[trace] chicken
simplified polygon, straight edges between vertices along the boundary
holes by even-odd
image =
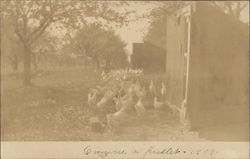
[[[102,77],[102,80],[105,81],[109,78],[108,77],[105,73]]]
[[[142,98],[146,97],[146,92],[145,88],[142,88],[136,91],[135,92],[135,93],[138,98]]]
[[[118,111],[121,109],[122,105],[121,98],[117,97],[114,97],[113,99],[115,103],[116,109]]]
[[[185,107],[186,103],[186,100],[184,100],[181,105],[181,108],[178,108],[179,113],[180,117],[180,122],[183,124],[185,124],[186,120],[186,105]]]
[[[96,103],[96,98],[97,92],[89,92],[88,95],[88,103],[89,107],[93,107]]]
[[[130,86],[127,87],[129,88],[125,88],[125,95],[121,97],[123,98],[121,99],[126,99],[130,97],[133,97],[134,93],[135,93],[133,88]]]
[[[157,97],[154,97],[154,107],[155,109],[159,109],[163,108],[164,104],[163,102],[159,102],[157,99]]]
[[[106,106],[107,102],[111,101],[115,95],[115,91],[111,90],[107,90],[104,95],[101,99],[97,104],[97,107],[100,108],[104,108]]]
[[[168,101],[166,101],[166,102],[168,106],[171,110],[173,114],[175,114],[179,112],[179,109],[176,105],[172,104]]]
[[[142,100],[140,97],[139,99],[135,106],[136,112],[138,116],[141,116],[145,114],[146,110],[142,102]]]
[[[108,101],[106,97],[104,96],[97,104],[98,109],[99,108],[102,108],[106,106],[107,102]]]
[[[105,71],[102,71],[101,75],[103,78],[106,74]]]
[[[123,80],[126,80],[127,77],[124,73],[123,78]]]
[[[97,86],[97,88],[101,94],[104,94],[106,92],[107,88],[106,86],[100,87],[102,86]]]
[[[136,79],[136,83],[133,85],[134,91],[139,91],[141,88],[140,82],[137,80]]]
[[[111,114],[107,114],[107,122],[108,126],[112,129],[112,128],[116,128],[120,126],[124,121],[125,120],[127,115],[126,111],[124,107],[123,107],[118,111],[116,112]]]
[[[161,95],[164,96],[165,96],[166,92],[166,87],[165,83],[162,82]]]
[[[121,97],[125,95],[125,91],[123,87],[121,87],[118,91],[118,96]]]
[[[134,105],[133,96],[132,94],[127,94],[129,95],[124,96],[121,101],[122,105],[123,108],[127,110],[131,110],[132,106]]]
[[[156,93],[156,89],[154,85],[153,80],[150,81],[149,90],[152,95],[155,95]]]
[[[105,99],[106,97],[107,99],[108,100],[114,97],[116,93],[115,90],[107,90],[104,95]]]
[[[98,92],[98,90],[93,88],[90,88],[90,92],[94,92],[92,93],[97,92]]]

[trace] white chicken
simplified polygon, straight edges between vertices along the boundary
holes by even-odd
[[[138,98],[142,98],[146,97],[146,92],[145,88],[142,88],[136,91],[135,92],[135,93]]]
[[[155,90],[156,92],[155,88],[156,89],[154,85],[153,80],[150,81],[149,90],[152,95],[155,95],[156,94]]]
[[[133,108],[134,104],[133,95],[133,91],[131,90],[129,91],[128,92],[128,93],[121,97],[121,102],[122,108],[123,108],[129,111],[130,110]]]
[[[126,80],[127,77],[124,73],[123,78],[123,80]]]
[[[143,116],[145,114],[146,110],[142,102],[142,100],[140,97],[139,99],[135,106],[136,112],[138,116]]]
[[[122,103],[122,107],[127,110],[130,110],[134,103],[132,95],[128,94],[130,95],[125,96],[127,97],[122,98],[121,103]]]
[[[179,109],[176,105],[172,104],[168,101],[166,101],[166,102],[168,106],[171,110],[173,114],[177,114],[179,111]]]
[[[102,77],[106,75],[104,74],[106,74],[103,70],[101,74]]]
[[[107,90],[101,100],[97,103],[97,107],[100,108],[101,108],[105,107],[108,101],[112,100],[115,95],[115,92],[112,90]]]
[[[164,104],[163,102],[159,102],[157,98],[158,97],[154,97],[154,107],[155,109],[159,109],[163,108]]]
[[[105,98],[110,99],[114,97],[116,93],[115,90],[107,90],[104,95]]]
[[[116,95],[118,95],[116,96],[120,98],[125,95],[125,91],[121,88],[119,89],[118,90]]]
[[[186,120],[186,100],[183,100],[182,105],[181,103],[181,108],[178,108],[180,118],[180,122],[183,124],[185,124]]]
[[[162,96],[164,97],[166,93],[166,87],[165,83],[162,82],[161,93]]]
[[[121,108],[122,106],[122,103],[121,98],[117,97],[114,97],[113,99],[115,103],[116,109],[118,112]]]
[[[129,87],[128,90],[128,94],[132,94],[134,90],[133,87]]]
[[[99,108],[102,108],[106,106],[107,102],[108,101],[106,97],[104,96],[97,104],[98,109]]]
[[[106,86],[97,86],[97,88],[101,94],[104,94],[106,92],[107,88]]]
[[[97,92],[89,92],[88,95],[88,100],[87,98],[89,107],[93,107],[96,103],[97,98],[96,100],[96,98]]]
[[[135,92],[140,90],[141,88],[141,86],[139,80],[136,80],[135,84],[133,84],[133,87]]]
[[[125,119],[126,119],[127,114],[125,109],[123,106],[120,110],[112,114],[107,114],[107,122],[108,126],[112,129],[112,128],[116,128],[121,125],[121,124],[124,120]]]

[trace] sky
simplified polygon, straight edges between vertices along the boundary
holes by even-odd
[[[126,50],[128,54],[132,54],[132,44],[138,42],[143,42],[143,37],[145,33],[146,35],[149,26],[150,24],[148,20],[144,19],[139,19],[136,21],[131,23],[127,26],[121,28],[117,30],[117,32],[125,42],[127,42]],[[151,11],[151,9],[155,8],[156,6],[151,2],[142,2],[136,1],[138,2],[133,1],[128,4],[130,4],[128,10],[135,11],[137,16],[141,16]]]

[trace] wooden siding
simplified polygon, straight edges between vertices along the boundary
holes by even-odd
[[[188,50],[187,51],[188,37],[188,24],[185,17],[181,16],[178,17],[172,16],[167,19],[167,36],[166,41],[167,45],[166,50],[167,55],[166,56],[166,69],[168,81],[168,89],[167,100],[173,104],[180,106],[180,105],[183,101],[185,97],[186,79],[187,59],[187,55],[186,57]]]

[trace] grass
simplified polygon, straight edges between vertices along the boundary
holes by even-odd
[[[165,141],[184,140],[201,140],[196,133],[190,132],[184,134],[180,131],[178,123],[174,118],[164,113],[152,111],[143,119],[137,119],[135,116],[131,116],[130,121],[118,135],[106,130],[103,134],[91,132],[89,124],[89,119],[95,114],[91,114],[86,104],[88,90],[100,83],[99,78],[100,80],[99,74],[90,71],[86,71],[81,68],[69,68],[61,70],[53,70],[45,71],[41,76],[34,79],[33,80],[34,85],[30,87],[22,87],[20,78],[6,74],[2,75],[1,86],[1,139],[4,141],[148,141],[154,141],[161,140]],[[155,79],[156,83],[159,85],[164,76],[160,75],[144,75],[141,80],[146,86],[151,78]]]

